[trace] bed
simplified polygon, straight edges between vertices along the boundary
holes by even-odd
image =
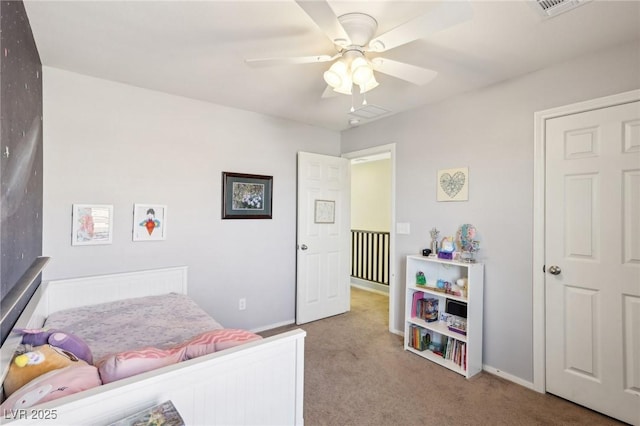
[[[252,341],[125,378],[24,409],[0,413],[0,424],[30,424],[107,425],[169,400],[187,425],[228,425],[243,424],[278,425],[303,424],[304,340],[306,333],[298,329],[262,339]],[[87,306],[122,302],[131,299],[151,297],[184,297],[187,293],[187,266],[50,281],[39,286],[17,320],[14,328],[41,328],[48,318],[61,317],[55,313]],[[1,369],[3,382],[21,337],[11,334],[1,347]],[[124,348],[108,345],[107,349],[97,349],[96,359],[106,357],[111,350],[118,351]],[[212,324],[202,324],[202,329],[210,329]]]

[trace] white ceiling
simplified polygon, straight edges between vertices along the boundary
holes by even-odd
[[[336,130],[348,129],[352,99],[348,95],[320,98],[326,87],[322,75],[331,63],[258,67],[251,67],[244,62],[250,58],[336,54],[335,48],[327,37],[294,1],[24,1],[43,65],[50,66],[146,88],[280,117]],[[473,19],[386,52],[380,56],[436,70],[438,77],[421,87],[386,75],[375,74],[381,85],[367,94],[367,101],[396,113],[521,75],[597,50],[640,39],[640,1],[594,0],[550,19],[543,19],[532,1],[472,1]],[[378,34],[434,9],[440,1],[328,1],[336,15],[357,11],[372,15],[379,23]],[[357,107],[361,101],[359,94],[354,100]]]

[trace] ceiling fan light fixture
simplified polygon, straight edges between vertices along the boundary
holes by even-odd
[[[339,74],[331,70],[328,70],[324,72],[323,76],[326,83],[333,88],[339,87],[342,83],[342,79]]]
[[[331,66],[323,75],[325,82],[334,89],[341,86],[345,84],[345,79],[348,78],[347,71],[347,66],[343,61],[339,60],[332,64]]]
[[[372,73],[371,79],[367,82],[365,84],[361,84],[359,85],[360,89],[360,93],[363,94],[379,86],[379,84],[375,78],[375,77]]]
[[[351,77],[354,83],[360,85],[364,85],[368,83],[373,77],[373,70],[367,60],[363,57],[357,57],[352,61],[351,66],[351,70],[352,74]]]
[[[352,93],[352,87],[353,83],[350,77],[348,75],[343,78],[342,83],[339,87],[334,87],[334,91],[338,93],[349,95],[353,94]]]

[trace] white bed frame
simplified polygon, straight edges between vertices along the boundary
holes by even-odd
[[[304,339],[306,334],[302,329],[297,329],[219,352],[166,367],[84,391],[24,410],[6,414],[0,413],[0,424],[25,425],[29,424],[106,425],[170,399],[187,425],[303,425]],[[63,309],[135,297],[173,292],[187,294],[187,266],[144,271],[51,281],[42,284],[26,306],[14,327],[39,328],[50,314]],[[20,336],[10,335],[1,348],[1,371],[3,380],[14,353],[20,341]]]

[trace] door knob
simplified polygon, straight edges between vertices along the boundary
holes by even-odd
[[[561,272],[561,268],[555,265],[553,265],[549,267],[548,272],[553,275],[559,275]]]
[[[306,250],[309,248],[304,244],[303,243],[300,247],[301,250]]]

